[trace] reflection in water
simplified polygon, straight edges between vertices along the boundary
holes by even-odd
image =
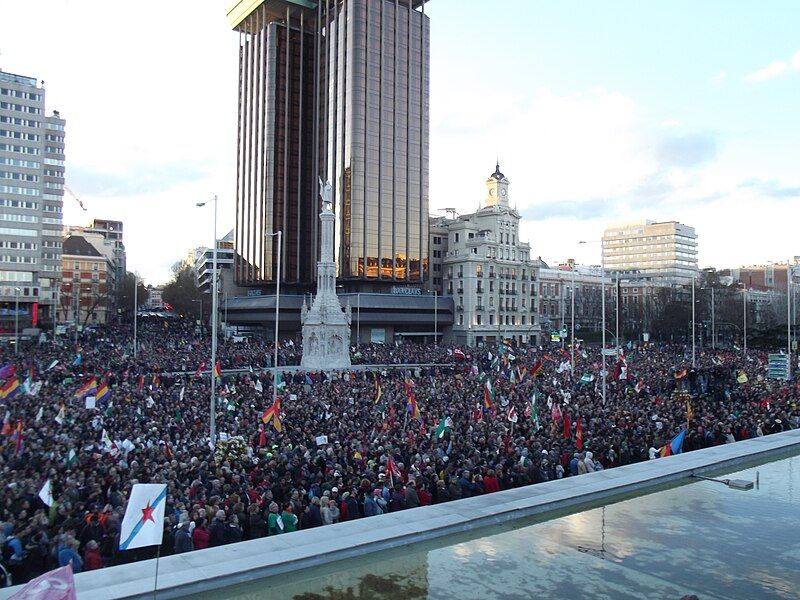
[[[760,466],[760,488],[748,491],[733,490],[714,482],[699,482],[537,524],[526,521],[384,552],[205,594],[203,598],[229,598],[239,600],[254,598],[293,598],[297,600],[374,600],[482,598],[678,598],[693,593],[704,599],[797,598],[800,585],[800,512],[794,504],[794,491],[800,480],[800,469],[795,458]],[[755,480],[755,468],[734,474],[736,478]]]

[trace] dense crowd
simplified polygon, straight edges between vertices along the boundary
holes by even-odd
[[[632,345],[619,357],[607,359],[607,394],[603,403],[600,351],[580,347],[573,372],[569,353],[559,347],[531,348],[506,346],[462,349],[413,345],[364,346],[355,349],[363,361],[387,364],[444,363],[436,367],[404,367],[325,374],[284,371],[279,383],[279,417],[264,423],[261,416],[273,405],[268,343],[221,341],[216,421],[219,438],[212,451],[209,435],[210,372],[209,343],[181,325],[156,323],[142,327],[138,356],[133,358],[129,331],[106,330],[59,347],[50,343],[23,348],[19,355],[0,355],[0,386],[16,378],[21,390],[6,399],[0,463],[0,543],[3,563],[16,584],[70,562],[76,572],[151,557],[156,549],[117,550],[127,495],[134,483],[165,482],[168,486],[163,554],[193,550],[484,494],[654,458],[684,428],[683,452],[795,428],[800,424],[799,385],[767,379],[765,353],[703,352],[692,370],[684,346]],[[77,391],[93,379],[110,391],[91,408]],[[280,347],[281,363],[297,363],[301,348],[287,343]],[[38,494],[48,479],[52,487],[53,506],[47,507]]]

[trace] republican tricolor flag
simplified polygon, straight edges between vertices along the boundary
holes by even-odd
[[[14,376],[5,383],[0,389],[0,398],[4,399],[8,399],[12,398],[20,393],[20,388],[18,379]]]
[[[415,395],[412,391],[408,396],[407,411],[413,419],[420,419],[420,413],[418,405],[416,401]]]
[[[98,387],[96,394],[96,402],[100,402],[110,398],[110,390],[107,383],[103,383]]]
[[[97,389],[97,383],[96,378],[92,377],[82,386],[75,392],[75,398],[81,399],[86,396],[93,392]]]

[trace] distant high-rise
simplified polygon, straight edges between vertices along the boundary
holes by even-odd
[[[18,300],[20,308],[20,325],[26,327],[38,320],[51,320],[61,268],[62,218],[64,179],[64,138],[65,122],[55,110],[51,116],[45,116],[45,90],[36,79],[0,71],[0,305],[4,306],[1,329],[13,328],[13,311]]]
[[[264,235],[281,229],[283,240],[282,282],[304,288],[313,285],[319,245],[318,215],[318,178],[329,179],[333,187],[333,203],[336,216],[335,247],[340,279],[347,287],[378,288],[380,283],[422,283],[427,279],[428,259],[429,18],[424,14],[424,0],[238,0],[228,14],[232,27],[241,33],[235,243],[237,254],[236,281],[244,286],[272,282],[277,266],[277,238]]]
[[[684,283],[690,281],[697,273],[697,236],[694,228],[675,221],[657,222],[647,220],[609,225],[604,232],[602,252],[606,271],[616,273],[629,279],[658,280],[676,283]]]

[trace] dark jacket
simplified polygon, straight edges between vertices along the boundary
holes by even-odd
[[[174,550],[176,554],[193,551],[194,549],[193,539],[189,532],[188,527],[180,527],[175,534]]]
[[[209,529],[210,534],[209,547],[216,547],[226,544],[226,536],[225,532],[226,526],[224,522],[214,518]]]
[[[267,536],[267,523],[259,513],[249,515],[249,535],[250,539],[255,539]]]

